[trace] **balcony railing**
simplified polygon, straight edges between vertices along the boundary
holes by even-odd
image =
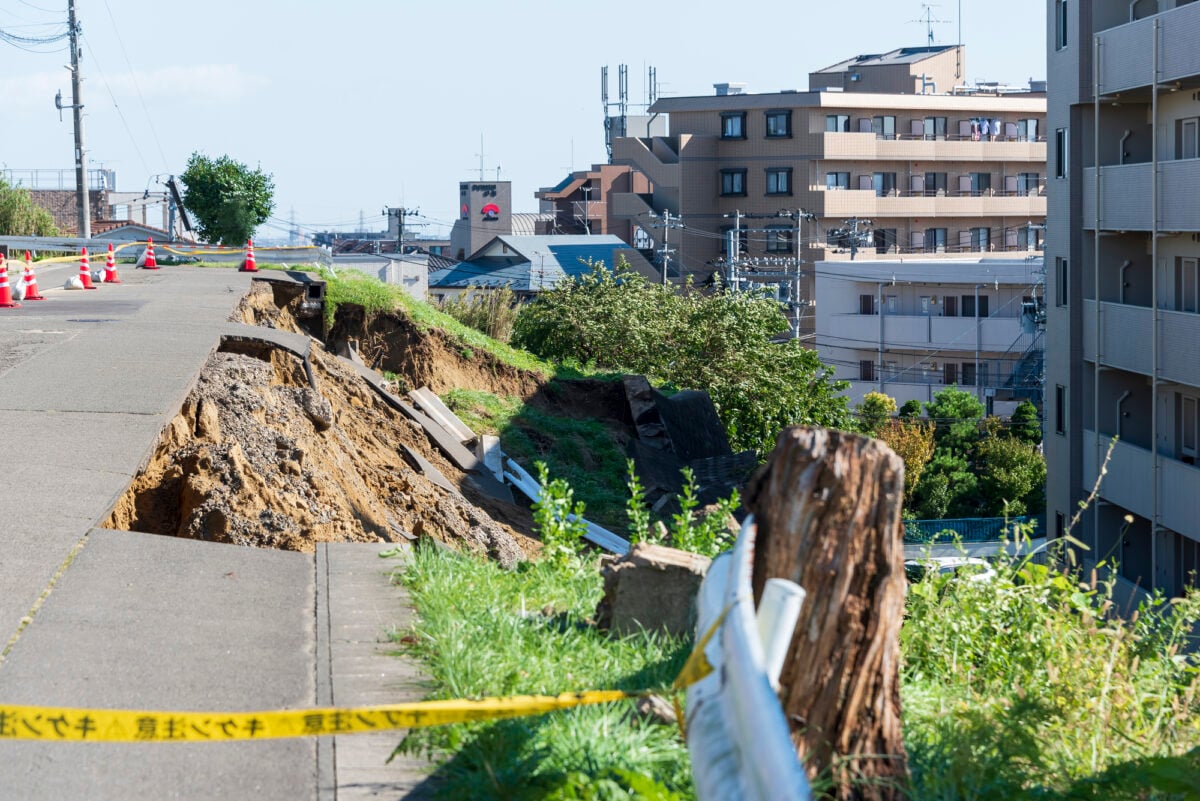
[[[1113,445],[1106,473],[1100,486],[1100,496],[1148,520],[1154,520],[1155,492],[1154,454],[1149,450],[1118,440]],[[1192,538],[1200,537],[1200,469],[1175,458],[1159,454],[1158,486],[1159,522],[1166,527]],[[1083,468],[1085,486],[1092,486],[1098,474],[1097,465],[1102,463],[1113,436],[1085,429],[1083,433]]]

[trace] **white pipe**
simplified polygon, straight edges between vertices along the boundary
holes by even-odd
[[[764,651],[764,669],[772,686],[778,691],[779,679],[805,595],[805,590],[796,583],[786,579],[774,578],[767,580],[756,613],[759,637]]]

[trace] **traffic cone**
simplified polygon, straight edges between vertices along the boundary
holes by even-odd
[[[30,251],[25,251],[25,265],[23,277],[22,279],[25,287],[25,300],[30,301],[37,301],[46,300],[46,297],[40,295],[35,274],[32,267]]]
[[[121,283],[117,271],[113,246],[110,242],[108,246],[106,261],[103,279],[105,283]]]
[[[98,288],[93,284],[90,273],[87,248],[81,248],[80,268],[79,277],[84,289],[93,290]]]
[[[257,272],[258,270],[253,249],[252,239],[247,241],[245,259],[240,271],[245,272]]]
[[[14,301],[8,277],[7,267],[4,263],[3,255],[0,253],[0,308],[20,308],[21,304]]]
[[[152,237],[147,237],[147,245],[137,265],[148,270],[156,270],[160,269],[157,264],[157,261],[154,252]]]

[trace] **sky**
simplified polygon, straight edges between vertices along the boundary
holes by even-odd
[[[536,189],[558,183],[569,171],[606,161],[599,70],[608,64],[614,101],[618,64],[628,64],[630,103],[645,103],[646,67],[656,67],[660,96],[712,95],[712,83],[739,81],[752,93],[807,88],[807,74],[854,55],[926,44],[926,6],[937,45],[956,41],[960,4],[857,0],[826,3],[759,0],[671,2],[512,0],[506,3],[391,0],[206,0],[192,4],[159,0],[75,0],[83,35],[85,140],[90,166],[116,170],[118,191],[157,189],[155,176],[181,173],[191,153],[230,157],[274,175],[275,211],[259,238],[284,237],[293,219],[302,231],[385,229],[384,206],[418,210],[416,235],[445,236],[457,215],[458,181],[479,178],[481,144],[486,179],[512,180],[514,211],[537,211]],[[72,97],[66,43],[20,47],[0,40],[0,169],[62,169],[74,185],[71,113],[54,109],[54,92]],[[1045,77],[1045,3],[1041,0],[961,1],[961,23],[968,80],[1019,84]],[[0,31],[34,39],[65,30],[66,0],[0,0]]]

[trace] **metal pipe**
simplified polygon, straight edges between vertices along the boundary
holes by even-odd
[[[976,284],[974,290],[974,314],[976,322],[975,374],[975,380],[977,400],[983,403],[980,369],[981,333],[981,324],[979,300],[979,289],[984,285]]]
[[[884,328],[884,311],[882,299],[882,292],[883,282],[877,283],[877,298],[876,302],[877,306],[878,322],[878,350],[877,361],[879,392],[884,394],[883,362],[884,344],[885,331]]]
[[[1151,254],[1152,276],[1151,399],[1151,436],[1153,495],[1151,535],[1151,592],[1157,585],[1158,550],[1156,541],[1160,523],[1160,488],[1161,462],[1158,439],[1159,423],[1159,365],[1160,319],[1158,291],[1159,271],[1158,241],[1159,233],[1159,163],[1158,140],[1159,133],[1158,102],[1159,83],[1158,78],[1161,20],[1156,18],[1153,24],[1152,57],[1151,130]]]
[[[1119,141],[1119,164],[1124,164],[1126,152],[1125,152],[1124,147],[1125,143],[1132,133],[1131,129],[1126,129]]]
[[[1093,444],[1094,463],[1098,472],[1102,463],[1099,424],[1100,375],[1102,368],[1102,329],[1101,325],[1102,309],[1100,298],[1100,260],[1101,192],[1102,170],[1100,164],[1100,66],[1101,36],[1093,35],[1093,160],[1095,172],[1094,198],[1095,202],[1094,221],[1093,273],[1094,331],[1095,358],[1093,376],[1093,425],[1096,436]],[[1100,517],[1098,507],[1093,513],[1093,546],[1098,550],[1100,539]],[[1082,258],[1079,264],[1082,268]]]

